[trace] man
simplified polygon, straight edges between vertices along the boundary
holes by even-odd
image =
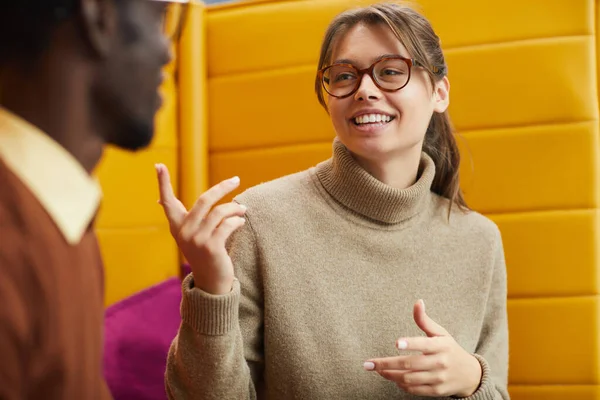
[[[0,400],[65,399],[82,400],[111,398],[102,377],[103,280],[101,259],[93,227],[102,192],[91,174],[101,157],[105,143],[129,150],[143,149],[152,141],[154,116],[160,105],[160,98],[157,91],[162,79],[162,67],[170,61],[170,40],[163,28],[174,7],[186,0],[14,0],[0,5]]]

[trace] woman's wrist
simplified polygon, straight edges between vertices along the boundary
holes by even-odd
[[[457,393],[450,397],[457,399],[466,398],[471,396],[476,393],[480,386],[483,378],[483,369],[480,362],[475,356],[471,355],[471,360],[472,368],[469,368],[469,374],[467,374],[470,381],[470,384],[464,390]]]

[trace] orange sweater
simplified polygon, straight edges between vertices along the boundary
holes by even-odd
[[[92,223],[100,200],[100,190],[96,182],[66,150],[37,128],[6,110],[0,108],[0,400],[42,399],[47,400],[100,400],[111,398],[102,377],[103,315],[104,311],[101,256]]]
[[[96,238],[90,225],[78,245],[69,245],[42,206],[0,159],[0,277],[0,352],[2,361],[0,365],[0,398],[8,400],[37,399],[91,399],[110,398],[101,377],[103,310],[102,265]]]

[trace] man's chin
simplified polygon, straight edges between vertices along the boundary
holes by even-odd
[[[130,151],[138,151],[147,148],[152,142],[154,135],[154,123],[142,123],[141,122],[129,124],[128,129],[123,129],[113,137],[113,140],[109,143],[123,150]]]

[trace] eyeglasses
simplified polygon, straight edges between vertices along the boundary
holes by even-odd
[[[399,56],[391,56],[382,58],[374,63],[370,67],[363,69],[358,69],[351,64],[341,63],[333,64],[318,71],[318,75],[323,87],[328,94],[337,98],[345,98],[355,93],[360,86],[364,74],[368,74],[379,89],[388,92],[398,91],[407,85],[410,80],[413,65],[418,66],[422,65],[415,60]]]
[[[167,3],[164,10],[162,18],[162,28],[164,36],[173,41],[178,41],[183,30],[188,7],[190,3],[190,0],[150,0],[153,1]]]

